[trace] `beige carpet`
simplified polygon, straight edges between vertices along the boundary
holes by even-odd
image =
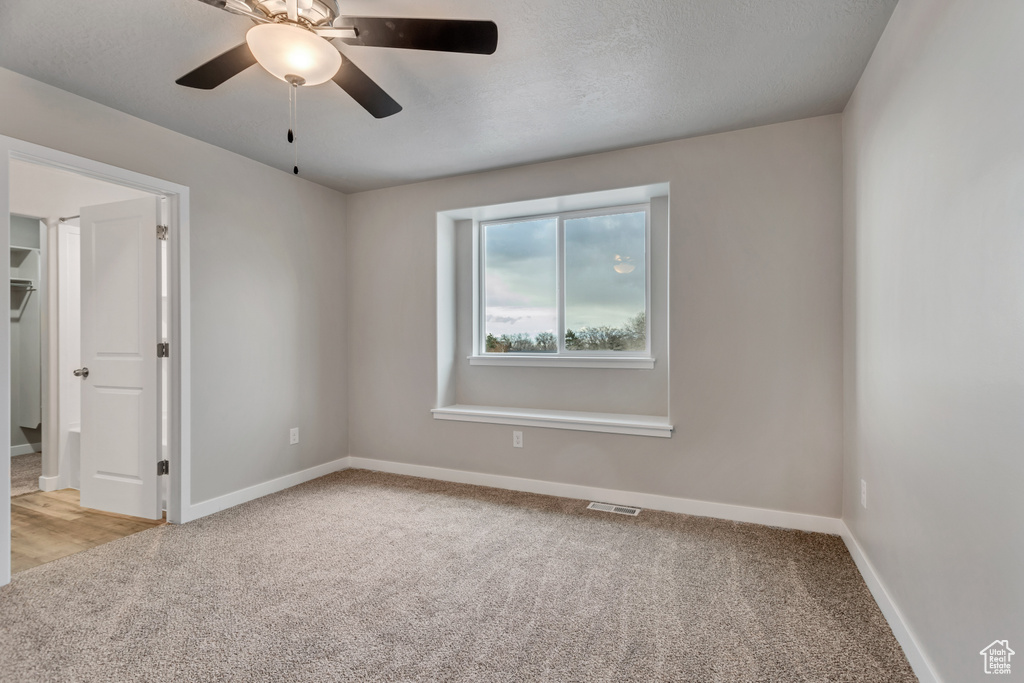
[[[41,462],[42,456],[41,452],[11,457],[11,497],[39,491],[39,478],[42,472]]]
[[[0,594],[0,677],[5,681],[598,681],[677,682],[914,681],[910,668],[839,538],[651,511],[634,518],[589,511],[578,501],[348,470],[183,526],[162,526],[20,573]]]

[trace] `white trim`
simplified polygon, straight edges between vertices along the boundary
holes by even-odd
[[[349,456],[349,467],[425,478],[583,500],[592,500],[649,509],[780,527],[805,531],[839,535],[844,528],[841,519],[821,516],[672,497],[662,495],[632,492],[465,471]]]
[[[187,510],[191,505],[191,308],[190,269],[190,194],[187,188],[167,200],[168,250],[168,302],[170,355],[167,359],[170,396],[168,415],[168,456],[170,471],[168,485],[167,518],[170,523],[184,523]]]
[[[13,457],[41,452],[42,448],[42,443],[37,443],[35,444],[24,444],[16,446],[12,446],[10,456]]]
[[[0,442],[11,444],[11,368],[10,321],[8,316],[3,316],[0,321],[0,401]],[[6,501],[0,507],[0,587],[11,582],[11,506],[6,503],[11,494],[10,458],[0,458],[0,500]],[[10,244],[10,170],[8,138],[0,136],[0,243]],[[6,258],[0,260],[0,281],[10,278],[10,260]]]
[[[892,599],[872,564],[846,524],[840,520],[842,538],[871,593],[883,614],[914,672],[921,683],[942,683],[933,664],[921,647],[918,640],[905,620],[901,611]]]
[[[654,369],[655,359],[651,357],[624,356],[619,357],[583,356],[573,356],[557,354],[529,354],[493,353],[486,355],[472,355],[467,357],[470,365],[536,367],[586,368],[637,369]]]
[[[499,407],[458,404],[431,409],[434,419],[443,420],[524,426],[656,437],[671,437],[673,428],[667,417],[624,414]]]
[[[345,457],[236,491],[189,506],[184,512],[182,522],[188,522],[256,499],[341,470],[349,468],[349,457]]]
[[[53,477],[39,476],[38,486],[41,491],[52,491],[61,490],[68,487],[63,485],[61,476],[51,476]]]
[[[454,221],[463,220],[473,220],[479,222],[502,220],[510,216],[527,216],[552,214],[565,211],[611,208],[624,205],[648,203],[654,197],[669,195],[670,184],[665,182],[648,185],[597,191],[488,205],[444,210],[439,213]]]
[[[43,452],[49,454],[49,458],[44,457],[43,470],[48,470],[46,460],[58,464],[58,477],[39,477],[39,490],[59,490],[63,488],[60,474],[61,448],[60,429],[61,423],[60,392],[53,389],[60,384],[60,350],[59,341],[61,329],[59,310],[59,241],[58,232],[59,220],[47,217],[39,221],[44,228],[42,238],[47,247],[46,268],[46,296],[43,301],[46,312],[43,318],[44,328],[42,332],[44,355],[41,371],[43,404],[42,409],[43,424],[42,435]]]

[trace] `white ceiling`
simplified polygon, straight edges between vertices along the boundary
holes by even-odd
[[[375,120],[331,82],[299,91],[300,170],[307,179],[348,192],[839,112],[844,108],[897,0],[340,0],[343,15],[491,19],[499,25],[499,47],[492,57],[339,45],[342,51],[405,108],[388,119]],[[208,93],[177,86],[174,79],[241,41],[251,22],[194,0],[3,0],[0,4],[0,66],[282,169],[290,169],[292,152],[286,141],[289,87],[255,66]]]

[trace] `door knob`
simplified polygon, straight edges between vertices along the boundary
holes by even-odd
[[[89,369],[86,367],[82,367],[84,368],[74,370],[73,372],[74,376],[78,377],[82,377],[84,379],[89,376]]]

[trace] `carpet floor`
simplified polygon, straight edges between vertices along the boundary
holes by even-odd
[[[11,457],[11,497],[39,491],[39,478],[42,472],[41,462],[42,458],[42,453],[33,453]]]
[[[0,681],[597,681],[678,682],[915,681],[910,667],[839,537],[644,510],[637,519],[587,510],[581,501],[352,470],[331,475],[182,526],[162,526],[19,573],[0,593]]]

